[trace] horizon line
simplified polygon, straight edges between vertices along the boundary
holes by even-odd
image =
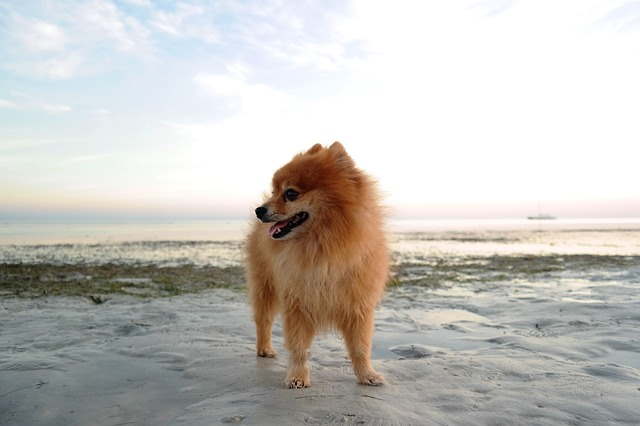
[[[179,217],[157,216],[106,216],[100,217],[88,216],[80,217],[51,216],[47,217],[0,217],[0,225],[17,223],[24,224],[75,224],[138,223],[146,221],[156,223],[194,222],[252,221],[256,218],[241,216],[189,216]],[[588,216],[555,216],[549,220],[542,220],[531,219],[527,216],[420,216],[395,215],[385,217],[389,221],[485,221],[508,220],[529,220],[533,223],[539,222],[550,223],[567,220],[640,220],[640,216],[629,215],[619,216],[592,215]]]

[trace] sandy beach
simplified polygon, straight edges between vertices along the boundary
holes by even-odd
[[[638,424],[640,409],[640,227],[636,223],[613,226],[587,226],[505,229],[421,230],[404,229],[391,235],[393,278],[377,314],[373,353],[374,365],[388,380],[384,387],[357,386],[341,340],[332,334],[317,337],[311,350],[312,388],[292,391],[283,387],[286,359],[279,323],[274,330],[276,359],[255,358],[254,331],[244,289],[241,239],[227,236],[220,240],[144,240],[0,245],[0,425],[200,425],[223,424],[521,425],[567,425]]]

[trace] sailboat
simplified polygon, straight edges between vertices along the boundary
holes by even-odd
[[[532,220],[552,220],[556,219],[556,217],[549,214],[538,214],[534,216],[528,216],[527,219]]]
[[[538,200],[538,215],[528,216],[527,217],[528,220],[553,220],[557,218],[547,213],[541,213],[540,207],[540,203]]]

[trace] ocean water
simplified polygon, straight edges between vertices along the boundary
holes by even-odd
[[[230,241],[243,239],[252,221],[248,219],[219,219],[221,220],[168,221],[164,222],[150,221],[90,223],[59,222],[37,223],[17,221],[0,222],[0,245],[85,244],[111,243],[137,241]],[[640,228],[640,218],[580,218],[536,221],[513,218],[507,219],[422,220],[412,219],[393,219],[388,221],[387,230],[392,233],[446,232],[517,231],[587,230],[636,230]]]
[[[87,222],[80,223],[66,222],[33,223],[25,222],[8,222],[0,223],[0,245],[14,244],[19,245],[68,244],[106,244],[122,242],[139,241],[218,241],[241,240],[248,229],[249,220],[233,220],[185,221],[174,221],[160,222],[156,221],[114,222],[95,223]]]
[[[248,220],[217,220],[157,223],[0,223],[0,263],[32,262],[61,264],[102,264],[106,263],[153,264],[160,266],[184,265],[241,266],[243,257],[243,240],[250,224]],[[423,262],[427,259],[446,258],[526,255],[558,255],[629,256],[640,255],[640,218],[619,219],[574,219],[543,221],[533,221],[517,219],[497,220],[391,220],[388,225],[388,237],[395,264]]]

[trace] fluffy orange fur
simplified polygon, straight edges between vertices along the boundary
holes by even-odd
[[[388,251],[383,228],[384,216],[374,182],[358,168],[339,141],[326,148],[317,143],[306,152],[297,155],[273,175],[272,195],[264,201],[262,221],[254,224],[247,238],[247,279],[257,332],[257,355],[270,358],[276,355],[271,342],[271,328],[277,313],[282,313],[285,343],[290,355],[285,385],[291,388],[310,387],[310,371],[307,359],[313,336],[322,331],[335,330],[342,334],[359,384],[380,385],[385,379],[372,368],[370,360],[371,344],[374,327],[374,309],[381,299],[388,276]],[[300,212],[307,212],[308,218],[280,239],[273,239],[273,227],[285,223]],[[294,200],[287,199],[286,190],[293,190],[297,194]]]

